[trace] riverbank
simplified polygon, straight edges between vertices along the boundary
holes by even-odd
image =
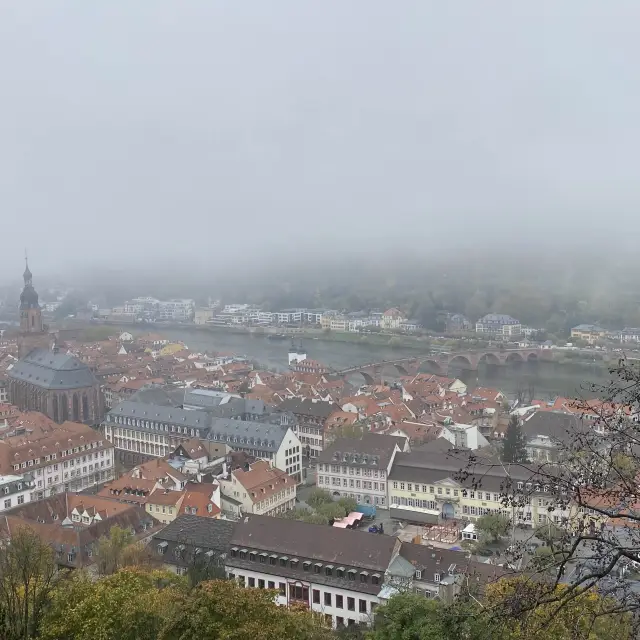
[[[330,342],[338,342],[376,346],[388,346],[394,348],[412,349],[426,354],[431,348],[431,338],[427,336],[414,336],[383,333],[373,333],[339,332],[308,327],[260,327],[201,325],[182,323],[113,323],[106,321],[100,325],[116,327],[124,331],[136,330],[142,332],[160,332],[164,329],[175,330],[184,330],[215,334],[223,333],[238,334],[267,338],[276,335],[283,335],[292,340],[309,339]]]
[[[414,336],[374,332],[368,333],[332,331],[309,327],[259,327],[198,325],[187,323],[138,323],[134,324],[104,323],[93,327],[110,327],[137,333],[172,331],[187,332],[197,334],[211,335],[212,340],[226,341],[225,336],[232,336],[263,340],[268,340],[270,336],[284,336],[283,340],[271,340],[275,345],[282,345],[283,350],[288,349],[288,341],[298,342],[303,340],[307,345],[319,343],[339,343],[363,347],[383,348],[401,351],[405,354],[413,352],[425,355],[439,350],[456,351],[471,349],[492,348],[483,343],[460,344],[459,340],[448,339],[431,336]],[[586,373],[593,372],[605,376],[618,359],[618,354],[609,355],[601,352],[586,351],[573,351],[558,349],[553,353],[553,360],[558,367],[566,365],[575,371],[582,370]]]

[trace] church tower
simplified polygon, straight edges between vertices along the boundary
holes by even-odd
[[[24,287],[20,297],[20,333],[18,337],[18,354],[21,359],[33,349],[37,347],[43,347],[48,348],[48,340],[47,327],[43,323],[41,310],[38,299],[38,295],[33,287],[32,280],[32,275],[25,257],[26,267],[23,275],[24,281]]]

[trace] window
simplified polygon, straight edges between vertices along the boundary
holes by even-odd
[[[17,503],[19,504],[23,504],[24,502],[24,495],[21,495],[17,497]]]
[[[355,581],[355,574],[356,574],[355,570],[349,570],[348,573],[348,577],[349,581]]]
[[[347,597],[347,609],[350,611],[355,611],[355,599],[352,597]]]
[[[293,559],[290,561],[290,565],[292,569],[297,569],[298,567],[299,562],[297,559]]]
[[[8,499],[4,500],[4,508],[7,509],[11,508],[11,499]]]
[[[305,561],[304,563],[303,561],[303,570],[307,572],[310,570],[311,563],[309,561]]]
[[[336,594],[335,599],[335,604],[336,608],[340,608],[341,610],[344,606],[343,597],[344,596]]]
[[[248,580],[249,587],[255,587],[255,578],[251,577],[249,577]]]
[[[314,573],[319,574],[321,569],[322,565],[321,563],[316,563],[314,566]]]
[[[317,589],[313,589],[312,592],[313,603],[316,604],[320,604],[320,591]]]
[[[367,583],[368,581],[368,575],[366,572],[362,572],[360,575],[360,582],[363,583]]]
[[[379,584],[380,576],[377,574],[373,574],[375,575],[372,575],[371,581],[373,585],[377,585]]]
[[[327,606],[332,606],[332,596],[330,592],[324,592],[324,605]]]
[[[250,552],[249,555],[249,560],[251,561],[255,561],[256,559],[256,553],[254,552]]]
[[[264,589],[265,587],[265,583],[264,579],[258,579],[258,588],[260,589]]]
[[[336,621],[337,627],[343,627],[344,625],[344,618],[339,616],[337,618],[336,616]]]
[[[421,579],[421,570],[416,570],[415,573],[415,578],[419,580]]]
[[[270,556],[269,559],[269,564],[273,566],[277,565],[276,564],[276,557],[272,556]]]
[[[280,582],[279,585],[279,595],[285,597],[286,597],[286,585],[284,582]]]
[[[273,581],[268,581],[268,588],[271,589],[275,589],[275,582]]]
[[[329,566],[328,566],[326,567],[325,568],[325,575],[330,577],[333,573],[333,567]]]
[[[362,613],[367,613],[367,601],[363,599],[359,599],[359,612]]]
[[[344,574],[345,572],[344,568],[340,568],[336,569],[336,577],[340,578],[344,578]]]
[[[437,583],[441,582],[440,581],[440,575],[439,573],[435,573],[434,577],[434,581]]]

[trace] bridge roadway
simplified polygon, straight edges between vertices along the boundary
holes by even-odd
[[[453,362],[457,366],[464,369],[476,370],[479,364],[484,361],[488,364],[505,365],[509,362],[515,362],[536,361],[540,359],[553,360],[553,352],[547,349],[516,348],[518,349],[491,349],[471,350],[447,353],[431,353],[427,355],[419,355],[360,365],[333,372],[336,375],[342,376],[360,372],[365,376],[377,376],[385,366],[394,366],[401,375],[416,374],[424,363],[430,363],[442,373],[446,373],[449,367]]]

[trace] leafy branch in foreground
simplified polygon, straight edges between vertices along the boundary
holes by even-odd
[[[554,616],[565,607],[573,607],[577,601],[584,603],[592,592],[603,596],[597,616],[640,611],[640,593],[629,576],[629,567],[640,560],[640,502],[637,471],[640,467],[640,429],[638,409],[640,405],[640,368],[622,359],[611,371],[612,381],[606,386],[591,385],[590,391],[598,394],[602,400],[575,400],[567,409],[566,428],[560,429],[549,438],[552,454],[540,459],[510,465],[473,455],[467,460],[458,476],[475,489],[482,488],[484,479],[499,469],[504,477],[501,488],[501,502],[506,513],[512,514],[513,526],[537,508],[529,537],[513,537],[510,567],[517,563],[526,573],[529,586],[525,597],[513,598],[520,615],[530,610],[538,615]],[[540,556],[531,558],[527,550],[529,543],[541,539],[549,546],[542,562]]]

